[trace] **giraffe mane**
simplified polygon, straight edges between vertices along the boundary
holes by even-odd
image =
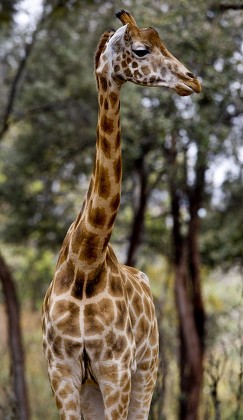
[[[99,62],[100,57],[108,40],[113,36],[115,32],[114,30],[112,30],[104,32],[100,39],[95,56],[95,69],[97,69]]]

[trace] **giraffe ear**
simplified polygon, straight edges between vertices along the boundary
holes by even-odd
[[[126,24],[118,29],[110,39],[108,43],[108,48],[110,48],[114,51],[118,51],[124,44],[125,43],[124,39],[127,28],[128,25]]]

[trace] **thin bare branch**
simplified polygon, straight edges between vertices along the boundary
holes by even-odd
[[[22,59],[19,62],[18,67],[9,90],[6,107],[2,119],[2,126],[0,129],[0,141],[2,140],[4,135],[9,128],[10,124],[15,101],[17,94],[20,80],[25,70],[30,56],[32,52],[36,42],[38,34],[44,23],[55,13],[56,9],[60,7],[58,3],[50,12],[46,13],[46,8],[44,3],[42,13],[40,18],[35,28],[32,33],[31,37],[31,41],[26,41],[23,49],[24,51]]]

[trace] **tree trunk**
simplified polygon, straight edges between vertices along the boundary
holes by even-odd
[[[197,324],[195,317],[195,309],[189,293],[188,280],[188,272],[187,267],[188,263],[188,259],[186,247],[184,247],[179,263],[175,266],[175,293],[179,324],[180,348],[180,386],[181,390],[180,407],[179,420],[197,420],[199,406],[202,381],[203,367],[203,355],[201,343],[201,338],[198,333]]]
[[[189,271],[191,283],[191,299],[193,303],[194,317],[198,334],[200,340],[202,352],[204,351],[205,319],[205,315],[204,308],[201,291],[200,266],[200,255],[198,243],[199,231],[199,222],[198,211],[199,197],[194,195],[190,201],[190,220],[188,236],[188,249],[189,257],[188,261]]]
[[[173,221],[172,240],[174,251],[175,279],[175,297],[178,315],[180,346],[180,383],[181,393],[179,415],[179,420],[198,420],[198,415],[203,374],[204,330],[204,311],[201,293],[200,272],[200,259],[198,245],[199,226],[198,209],[200,205],[204,184],[204,167],[200,164],[197,168],[197,176],[194,189],[189,189],[186,184],[187,177],[186,174],[187,168],[185,168],[184,181],[178,178],[177,171],[178,169],[176,143],[176,138],[173,134],[171,137],[171,147],[166,150],[166,154],[169,164],[169,177],[171,201],[171,212]],[[187,227],[188,231],[185,235],[182,234],[183,221],[180,219],[182,198],[189,202],[190,221]]]
[[[18,300],[13,278],[3,258],[0,253],[0,277],[3,287],[3,293],[5,301],[8,321],[8,338],[10,354],[11,368],[12,383],[15,400],[17,416],[18,420],[29,420],[29,412],[27,394],[27,390],[24,371],[24,353],[22,343],[20,320],[20,314]]]

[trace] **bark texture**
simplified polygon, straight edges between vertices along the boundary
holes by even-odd
[[[185,181],[187,177],[185,173],[180,177],[178,173],[176,141],[176,137],[172,135],[171,142],[171,146],[166,151],[166,155],[169,166],[169,178],[171,202],[171,212],[173,221],[172,240],[174,255],[175,277],[175,298],[178,315],[180,346],[180,385],[181,393],[179,415],[179,420],[198,420],[198,415],[203,375],[204,337],[204,333],[205,315],[201,290],[200,267],[200,255],[198,243],[199,231],[199,221],[198,210],[201,205],[204,187],[204,183],[205,165],[199,151],[194,185],[189,187]],[[188,205],[189,220],[186,224],[182,219],[182,207],[186,201]]]
[[[15,397],[16,413],[18,420],[29,420],[29,410],[25,377],[24,352],[22,342],[20,322],[20,313],[18,300],[14,281],[7,265],[1,254],[0,255],[0,279],[2,283],[4,299],[5,300],[8,323],[8,338],[11,366],[11,375],[13,391]]]

